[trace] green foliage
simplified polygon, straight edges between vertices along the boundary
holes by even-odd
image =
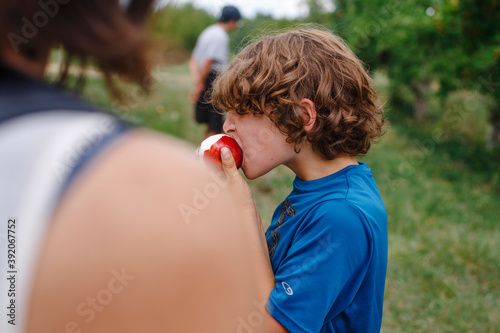
[[[462,90],[450,93],[447,97],[443,106],[442,112],[433,124],[435,131],[439,131],[449,141],[455,142],[464,145],[472,145],[476,143],[485,145],[486,143],[489,127],[489,112],[492,101],[483,95],[472,91]]]
[[[453,57],[454,61],[450,62],[447,68],[453,75],[440,75],[444,93],[454,89],[459,89],[465,87],[479,90],[484,93],[492,96],[495,102],[491,109],[491,116],[493,120],[500,121],[500,24],[500,1],[463,0],[453,2],[449,1],[444,3],[440,9],[440,14],[435,21],[443,37],[441,48],[444,53],[443,57]]]
[[[279,31],[293,27],[301,23],[301,20],[289,20],[285,19],[275,20],[272,16],[263,14],[257,14],[255,18],[251,19],[243,18],[241,27],[231,34],[231,48],[234,54],[237,53],[250,42],[267,33],[272,33],[276,31]]]
[[[372,70],[383,69],[387,72],[391,83],[391,98],[396,105],[404,105],[406,101],[413,103],[412,112],[416,118],[425,116],[427,109],[425,102],[431,97],[433,92],[431,88],[433,82],[439,79],[438,75],[440,66],[439,50],[436,46],[440,37],[439,31],[435,27],[433,19],[427,15],[426,10],[431,6],[431,1],[416,2],[407,0],[403,1],[394,0],[388,1],[352,1],[344,0],[339,2],[337,9],[337,17],[335,21],[341,27],[340,32],[349,42],[355,52]],[[398,92],[403,86],[412,91],[413,101],[406,100]],[[418,108],[417,103],[421,103]]]
[[[196,8],[190,3],[179,6],[175,4],[169,5],[155,12],[149,24],[148,29],[158,43],[162,43],[172,49],[176,49],[180,48],[185,50],[190,51],[194,48],[198,36],[204,28],[216,22],[217,19],[204,10]]]
[[[426,116],[429,102],[436,98],[442,98],[441,102],[446,103],[448,94],[454,91],[475,90],[492,97],[493,103],[489,103],[489,114],[490,122],[493,126],[491,145],[500,145],[500,24],[500,1],[466,0],[449,0],[443,1],[431,0],[416,2],[409,0],[371,0],[367,1],[347,0],[338,0],[335,20],[340,32],[348,41],[360,58],[366,62],[371,69],[385,69],[391,82],[390,102],[404,116],[413,113],[414,118],[421,120]],[[411,93],[401,94],[409,89]]]

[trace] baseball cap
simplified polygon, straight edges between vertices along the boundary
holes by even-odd
[[[239,11],[236,7],[228,5],[223,7],[219,21],[220,22],[227,22],[233,20],[238,21],[241,17],[241,15]]]

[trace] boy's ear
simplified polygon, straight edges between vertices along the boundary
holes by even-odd
[[[305,98],[301,100],[302,107],[301,107],[303,114],[302,114],[304,121],[304,130],[307,132],[311,131],[315,123],[316,119],[316,109],[314,103],[309,99]]]

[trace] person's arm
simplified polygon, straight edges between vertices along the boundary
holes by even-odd
[[[198,80],[198,84],[199,83],[204,85],[211,71],[212,65],[213,65],[215,61],[212,59],[209,59],[205,60],[204,64],[200,71],[200,75]]]
[[[194,85],[192,90],[190,94],[190,100],[192,103],[196,103],[198,101],[202,91],[203,91],[204,87],[199,85],[200,77],[200,70],[198,67],[197,60],[193,57],[190,58],[189,67],[190,71],[193,81]]]
[[[195,103],[200,99],[202,93],[206,87],[206,81],[210,73],[212,65],[215,61],[211,59],[207,59],[201,69],[198,69],[196,60],[193,58],[191,58],[190,65],[190,69],[192,77],[194,81],[194,87],[191,94],[191,101]]]
[[[199,81],[200,73],[199,68],[198,70],[197,60],[193,57],[190,58],[189,67],[190,73],[192,78],[195,83]]]
[[[255,260],[255,267],[261,271],[260,280],[258,283],[262,285],[263,289],[260,302],[267,303],[268,298],[276,283],[268,253],[268,248],[259,213],[249,186],[238,171],[229,149],[223,147],[221,157],[224,171],[229,180],[229,184],[237,198],[243,205],[246,218],[242,219],[241,223],[249,223],[252,228],[252,250]],[[262,324],[263,332],[270,333],[283,333],[288,332],[266,309]]]

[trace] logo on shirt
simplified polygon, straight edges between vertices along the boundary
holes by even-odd
[[[268,240],[267,241],[269,256],[272,262],[275,251],[279,243],[280,237],[279,229],[285,222],[285,217],[287,216],[292,217],[296,215],[296,209],[290,205],[290,202],[287,198],[283,203],[280,211],[280,215],[277,221],[277,226],[271,235],[272,242]]]
[[[286,294],[291,295],[293,295],[293,291],[292,289],[287,283],[283,282],[282,281],[282,285]]]

